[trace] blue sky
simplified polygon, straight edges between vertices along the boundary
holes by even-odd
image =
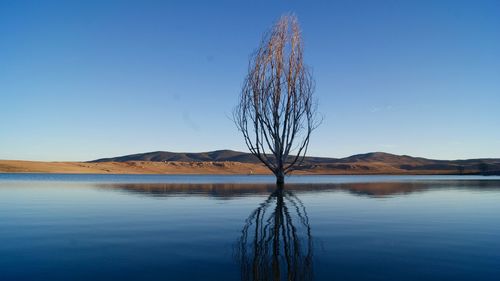
[[[0,159],[51,160],[89,160],[97,158],[158,150],[199,152],[220,149],[246,150],[245,144],[229,117],[238,97],[251,52],[256,48],[262,35],[283,13],[294,12],[302,25],[305,46],[305,60],[313,69],[316,82],[316,95],[324,121],[312,137],[309,155],[343,157],[351,154],[380,151],[441,159],[452,159],[500,156],[500,1],[490,1],[187,1],[17,1],[1,0],[0,8]]]

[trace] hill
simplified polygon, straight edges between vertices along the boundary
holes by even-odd
[[[99,159],[87,162],[44,162],[30,161],[0,160],[0,172],[6,173],[61,173],[136,174],[270,174],[265,166],[259,162],[257,158],[248,153],[229,150],[218,150],[209,152],[195,153],[180,153],[161,151]],[[381,152],[373,152],[371,153],[359,154],[343,158],[306,157],[304,163],[293,173],[300,174],[412,174],[477,174],[500,175],[500,159],[437,160],[403,155],[397,155]]]
[[[328,174],[343,171],[346,173],[366,173],[370,174],[374,173],[405,174],[433,174],[437,173],[442,174],[477,174],[479,173],[496,174],[500,173],[500,159],[479,159],[457,160],[438,160],[379,152],[370,152],[372,153],[359,154],[343,158],[310,157],[306,157],[302,165],[298,170],[307,171],[311,171]],[[217,150],[217,151],[194,153],[180,153],[161,151],[129,155],[117,157],[98,159],[90,163],[111,162],[146,161],[161,162],[234,162],[250,164],[261,164],[256,157],[249,153],[227,150]]]
[[[105,158],[94,160],[88,162],[116,162],[139,161],[170,162],[174,161],[181,162],[223,162],[227,161],[245,163],[259,163],[259,161],[256,157],[249,153],[247,153],[229,150],[217,150],[217,151],[194,153],[179,153],[163,151],[150,152],[109,158]]]

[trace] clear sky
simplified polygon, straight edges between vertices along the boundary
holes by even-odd
[[[160,150],[183,152],[196,152],[224,149],[247,151],[242,138],[229,117],[238,97],[251,53],[257,46],[263,33],[285,12],[295,12],[301,23],[305,45],[305,61],[313,68],[316,81],[316,96],[325,121],[312,136],[309,155],[343,157],[353,154],[378,151],[442,159],[500,157],[500,1],[421,1],[242,1],[18,1],[0,0],[0,159],[49,160],[83,160]]]

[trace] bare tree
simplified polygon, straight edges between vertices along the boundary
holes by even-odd
[[[311,133],[319,124],[316,112],[316,105],[313,99],[314,81],[309,69],[303,62],[303,48],[300,28],[296,17],[292,15],[284,15],[264,37],[259,47],[250,59],[248,73],[243,86],[239,102],[233,113],[234,120],[238,128],[242,133],[249,150],[275,174],[278,185],[283,186],[285,175],[302,163],[307,151]]]

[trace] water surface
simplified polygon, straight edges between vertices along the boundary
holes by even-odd
[[[4,174],[0,177],[0,280],[500,280],[500,177],[413,176],[313,176],[291,177],[285,191],[276,191],[269,176],[168,176]]]

